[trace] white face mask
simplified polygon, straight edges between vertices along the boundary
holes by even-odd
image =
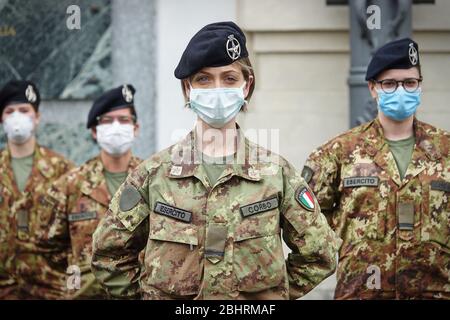
[[[193,111],[196,112],[199,117],[211,126],[216,128],[220,128],[222,127],[236,116],[245,102],[243,89],[247,83],[245,83],[239,88],[225,88],[203,89],[198,89],[190,88],[190,99],[189,104]]]
[[[23,144],[31,138],[34,133],[34,126],[33,119],[29,116],[22,113],[18,111],[15,111],[7,117],[4,121],[3,127],[9,141],[10,140],[16,144]]]
[[[134,125],[128,124],[121,124],[117,121],[115,121],[111,124],[104,124],[96,126],[97,132],[97,140],[101,148],[109,154],[113,156],[118,156],[122,155],[130,150],[132,146],[134,139]]]

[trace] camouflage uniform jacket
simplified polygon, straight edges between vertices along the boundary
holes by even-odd
[[[323,211],[332,226],[344,241],[340,251],[335,297],[341,299],[363,299],[450,298],[450,180],[449,133],[414,119],[415,144],[410,164],[402,182],[393,156],[385,139],[380,122],[376,120],[353,129],[333,139],[313,152],[306,162],[303,175],[315,193]]]
[[[303,295],[332,273],[335,268],[335,258],[340,241],[328,225],[306,183],[291,165],[279,156],[270,153],[266,162],[252,160],[251,155],[268,154],[265,150],[251,143],[240,133],[235,164],[228,164],[214,186],[210,185],[204,169],[194,158],[197,153],[194,130],[183,141],[156,154],[142,164],[129,176],[114,197],[107,213],[94,234],[92,268],[96,276],[112,297],[123,298],[168,299],[294,299]],[[308,210],[295,199],[300,192],[310,194],[312,207]],[[280,228],[286,243],[292,250],[286,262],[283,253]],[[140,250],[145,250],[143,256],[139,255]]]
[[[53,182],[72,167],[72,163],[45,147],[36,146],[34,154],[33,166],[24,191],[20,192],[16,184],[11,164],[10,153],[7,148],[0,152],[0,174],[1,178],[0,185],[0,298],[12,298],[35,299],[58,298],[59,290],[62,279],[60,274],[56,272],[57,266],[64,262],[62,256],[49,254],[45,249],[38,246],[36,237],[45,219],[41,206],[47,189]]]
[[[99,286],[90,270],[92,251],[92,235],[107,209],[112,196],[108,191],[104,174],[104,166],[99,155],[79,167],[73,169],[56,181],[50,188],[46,197],[47,211],[51,212],[47,229],[41,237],[42,244],[54,249],[67,252],[69,272],[73,277],[67,277],[66,297],[72,299],[99,299],[107,297],[103,289]],[[141,160],[133,156],[129,162],[128,173],[137,167]],[[78,289],[76,282],[76,276],[79,271],[81,276]]]

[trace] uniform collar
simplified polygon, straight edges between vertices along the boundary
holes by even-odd
[[[103,184],[105,185],[103,189],[107,190],[105,181],[103,173],[104,167],[100,157],[100,154],[94,158],[90,160],[83,166],[83,170],[85,177],[82,182],[80,188],[81,192],[87,195],[91,195],[95,189],[99,188]]]
[[[128,174],[129,174],[143,161],[137,157],[136,157],[132,155],[132,156],[129,163],[128,168]]]
[[[49,179],[53,177],[55,173],[54,169],[49,159],[47,150],[43,147],[39,146],[36,142],[35,147],[33,154],[33,162],[31,171],[27,181],[25,187],[24,191],[31,190],[33,189],[34,179],[37,173],[46,178]],[[0,163],[2,163],[6,171],[7,169],[6,176],[10,179],[9,183],[13,189],[15,193],[20,193],[15,182],[14,174],[12,170],[11,159],[11,155],[10,151],[7,146],[0,154]]]
[[[413,130],[415,138],[415,145],[410,163],[405,174],[403,181],[401,179],[393,156],[389,149],[389,147],[384,135],[383,129],[378,118],[377,118],[366,125],[366,127],[362,130],[367,132],[364,142],[368,154],[373,158],[375,163],[382,168],[387,171],[389,175],[398,186],[400,186],[406,183],[425,169],[425,165],[427,158],[433,161],[435,161],[441,158],[441,154],[438,148],[432,141],[432,137],[428,134],[424,123],[421,122],[414,118],[413,125]]]
[[[40,146],[36,145],[35,151],[34,154],[33,166],[36,166],[37,170],[45,177],[47,178],[51,178],[55,174],[53,166],[50,161],[47,150],[44,148]]]
[[[194,128],[184,139],[170,148],[171,162],[166,175],[171,178],[183,178],[195,176],[204,183],[204,173],[202,169],[201,162],[200,152],[197,148],[197,144],[196,129]],[[237,151],[235,155],[235,162],[226,166],[224,171],[218,181],[223,177],[231,175],[235,175],[253,181],[260,181],[261,177],[260,173],[256,166],[252,156],[257,154],[257,146],[249,141],[244,135],[238,124],[237,127],[238,134],[237,145]]]
[[[81,192],[92,197],[97,201],[106,205],[108,204],[111,197],[108,191],[104,174],[104,165],[101,159],[100,154],[87,162],[84,167],[83,171],[86,175],[84,180],[83,180],[80,188]],[[141,161],[136,157],[132,156],[129,163],[127,173],[131,173],[132,170],[138,166]]]
[[[430,160],[435,161],[441,158],[442,154],[437,144],[433,143],[432,137],[427,133],[426,125],[422,122],[416,119],[415,118],[414,124],[415,132],[416,144],[427,156]]]
[[[435,161],[441,158],[442,154],[438,148],[433,142],[430,136],[427,132],[424,123],[414,118],[413,124],[413,128],[415,139],[415,143],[418,150],[429,158],[430,160]],[[368,123],[364,129],[363,127],[363,131],[368,131],[369,134],[365,138],[366,149],[371,156],[374,156],[387,144],[381,124],[378,118]]]
[[[2,164],[2,168],[9,168],[10,166],[10,160],[11,158],[9,150],[7,146],[6,145],[5,149],[1,150],[0,157],[0,163]]]
[[[15,182],[14,176],[11,164],[11,156],[8,148],[7,146],[1,151],[0,158],[0,163],[2,164],[0,170],[2,173],[2,184],[6,186],[11,189],[11,191],[17,194],[20,193],[17,186]]]
[[[39,146],[36,142],[35,148],[33,152],[33,167],[36,166],[39,171],[43,176],[48,177],[52,175],[48,173],[51,169],[51,165],[48,160],[46,156],[47,152],[44,147]],[[0,154],[0,162],[6,166],[11,166],[11,155],[10,151],[7,146]]]

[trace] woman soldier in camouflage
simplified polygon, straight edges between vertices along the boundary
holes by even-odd
[[[180,79],[189,106],[198,116],[197,125],[184,140],[154,155],[130,175],[114,197],[107,213],[94,234],[92,268],[95,275],[113,298],[172,299],[295,299],[305,294],[335,270],[335,254],[340,242],[328,225],[313,195],[300,175],[286,160],[250,142],[242,133],[234,119],[254,89],[255,78],[245,45],[245,36],[237,25],[229,21],[206,25],[190,41],[175,71],[175,76]],[[292,250],[286,262],[283,254],[281,228],[286,243]],[[140,265],[139,254],[143,249],[144,253]]]

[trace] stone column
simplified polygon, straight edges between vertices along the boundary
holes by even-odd
[[[155,152],[156,132],[156,109],[155,105],[156,97],[155,89],[156,57],[156,34],[155,30],[156,8],[156,0],[143,1],[139,0],[113,0],[112,5],[112,59],[114,87],[124,83],[131,83],[136,88],[135,105],[137,110],[140,127],[140,134],[133,148],[134,154],[145,159]]]

